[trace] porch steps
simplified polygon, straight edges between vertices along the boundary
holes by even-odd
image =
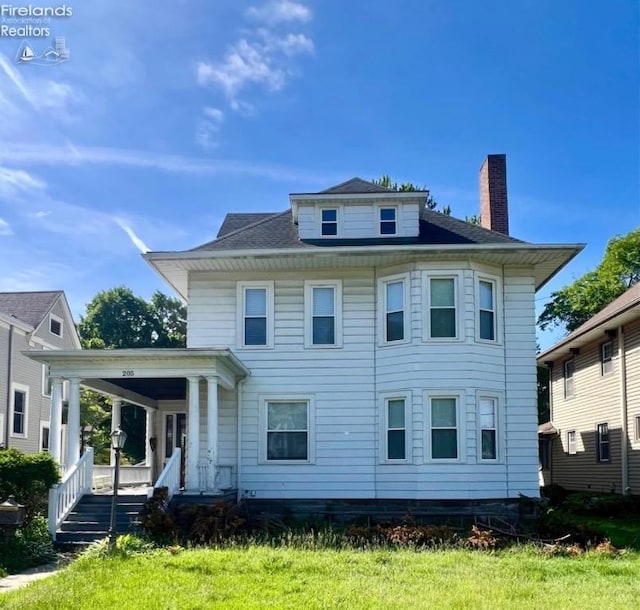
[[[110,518],[112,499],[111,495],[85,495],[61,525],[56,533],[56,545],[84,546],[88,545],[107,536],[110,524]],[[116,527],[118,534],[130,533],[136,530],[139,516],[146,500],[145,495],[119,494],[117,498]]]

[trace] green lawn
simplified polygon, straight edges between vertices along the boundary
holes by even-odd
[[[192,550],[171,554],[166,550],[126,557],[80,559],[58,574],[19,591],[0,595],[0,608],[31,609],[181,609],[216,608],[233,609],[264,608],[305,610],[319,608],[371,609],[448,608],[555,608],[636,608],[640,597],[640,553],[628,552],[616,557],[600,556],[591,553],[575,557],[555,557],[524,547],[494,553],[462,550],[435,550],[420,552],[405,550],[309,550],[256,546],[219,550]]]

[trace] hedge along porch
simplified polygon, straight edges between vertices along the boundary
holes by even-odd
[[[59,463],[63,454],[67,456],[65,468],[68,472],[80,458],[81,433],[80,418],[80,386],[97,391],[112,399],[112,430],[120,424],[120,406],[125,403],[143,407],[146,412],[146,461],[149,478],[161,471],[166,460],[178,446],[183,450],[183,485],[187,493],[218,493],[221,486],[233,488],[236,463],[227,450],[224,464],[220,464],[219,429],[219,407],[221,400],[227,410],[232,409],[237,413],[237,385],[250,373],[229,349],[127,349],[123,350],[90,350],[25,352],[31,359],[48,364],[53,384],[51,403],[51,453]],[[62,388],[65,381],[69,382],[66,445],[64,452],[60,442],[63,402]],[[150,451],[152,437],[156,439],[156,451]],[[181,440],[183,433],[186,437],[185,447]]]

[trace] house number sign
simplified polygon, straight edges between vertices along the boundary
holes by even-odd
[[[135,371],[133,370],[122,370],[122,377],[134,377],[135,375]]]

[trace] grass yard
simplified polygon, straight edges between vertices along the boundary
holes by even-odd
[[[615,557],[601,556],[591,553],[575,557],[550,556],[532,548],[522,547],[493,553],[463,550],[435,550],[420,552],[405,550],[312,550],[256,546],[218,550],[183,550],[174,555],[166,550],[125,557],[93,558],[83,557],[58,574],[16,592],[0,595],[0,608],[30,610],[121,608],[126,609],[188,609],[211,608],[238,609],[261,608],[305,610],[319,608],[373,609],[448,608],[535,608],[574,609],[636,608],[640,597],[640,553],[628,552]]]

